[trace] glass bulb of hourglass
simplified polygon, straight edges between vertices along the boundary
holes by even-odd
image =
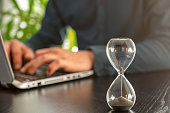
[[[119,111],[125,111],[130,110],[133,106],[136,100],[136,97],[135,92],[132,86],[129,81],[128,81],[124,75],[124,73],[129,66],[133,60],[136,52],[136,48],[134,43],[131,39],[127,38],[112,38],[108,43],[106,49],[106,53],[109,60],[112,65],[118,73],[118,75],[114,81],[113,81],[108,90],[106,95],[106,99],[108,104],[110,108]]]

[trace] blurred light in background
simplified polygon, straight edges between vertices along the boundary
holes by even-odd
[[[20,8],[25,11],[29,10],[28,9],[28,0],[17,0],[17,4],[18,3]]]

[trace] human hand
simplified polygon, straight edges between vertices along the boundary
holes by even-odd
[[[13,41],[5,41],[4,43],[5,47],[9,60],[11,60],[13,64],[14,69],[17,70],[21,68],[22,64],[22,57],[24,57],[24,59],[28,61],[32,59],[34,56],[32,49],[29,48],[22,43],[16,40],[11,40]],[[12,61],[11,59],[12,57]]]
[[[39,67],[45,64],[49,63],[49,65],[47,69],[46,74],[49,76],[54,73],[54,72],[60,68],[61,68],[66,71],[71,72],[75,72],[84,71],[92,69],[94,60],[94,56],[92,51],[87,50],[76,52],[72,52],[68,50],[60,49],[62,48],[52,47],[54,48],[49,48],[45,49],[37,50],[35,54],[35,58],[33,59],[24,66],[21,70],[22,73],[26,73],[26,72],[32,75],[34,74]]]

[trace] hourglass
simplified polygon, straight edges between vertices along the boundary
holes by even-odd
[[[136,48],[134,42],[129,38],[112,38],[108,43],[106,49],[106,53],[109,60],[112,65],[118,73],[118,75],[114,81],[113,81],[108,90],[106,95],[106,99],[108,104],[110,108],[116,111],[126,111],[131,109],[135,103],[136,99],[135,91],[130,83],[126,78],[124,75],[124,73],[129,66],[133,60],[136,52]]]

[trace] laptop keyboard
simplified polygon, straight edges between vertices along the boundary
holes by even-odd
[[[51,77],[58,76],[66,74],[69,74],[69,72],[66,72],[60,69],[56,71],[53,75],[49,76],[46,75],[46,72],[47,66],[41,66],[36,72],[34,75],[24,74],[23,74],[18,71],[14,72],[14,75],[17,77],[29,80],[31,81],[41,79],[47,78]]]
[[[37,80],[38,78],[38,77],[30,75],[22,74],[18,72],[14,72],[15,77],[18,77],[23,79],[27,79],[32,81],[33,80]]]

